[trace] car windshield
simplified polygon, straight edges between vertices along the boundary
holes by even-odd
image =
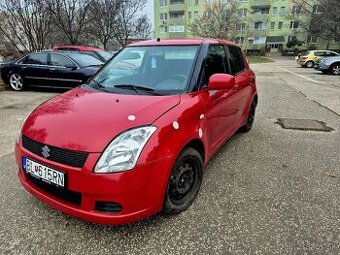
[[[114,54],[110,52],[104,51],[97,51],[98,54],[106,60],[109,60]]]
[[[183,93],[187,88],[191,73],[199,47],[198,45],[193,46],[190,45],[186,46],[156,46],[128,47],[119,52],[106,66],[97,73],[89,84],[89,86],[114,93],[156,94],[160,95],[175,94]]]
[[[94,66],[103,65],[103,62],[94,57],[87,54],[78,53],[74,52],[67,52],[69,53],[64,53],[76,61],[78,65],[83,66],[81,67]]]

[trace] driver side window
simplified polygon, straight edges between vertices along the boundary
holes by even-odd
[[[224,45],[210,45],[208,49],[207,58],[206,56],[205,63],[203,73],[202,83],[201,83],[204,88],[208,85],[209,79],[213,74],[220,73],[228,73],[228,68],[226,55],[224,47]]]
[[[50,56],[50,64],[51,66],[55,66],[62,67],[71,68],[75,66],[73,62],[66,57],[62,55],[58,54],[56,54],[52,53]]]

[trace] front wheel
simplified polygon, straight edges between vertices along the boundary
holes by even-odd
[[[309,68],[313,68],[314,64],[314,62],[313,61],[309,61],[306,63],[306,67]]]
[[[11,89],[16,91],[20,91],[22,90],[24,85],[22,77],[18,73],[14,73],[10,75],[9,80],[9,84]]]
[[[183,150],[180,154],[176,160],[171,172],[167,187],[163,209],[163,213],[168,214],[174,214],[179,213],[187,209],[194,200],[198,192],[201,185],[203,174],[203,160],[201,154],[196,150],[192,148],[188,147]]]
[[[336,63],[334,64],[330,67],[330,70],[333,75],[340,75],[340,63]]]

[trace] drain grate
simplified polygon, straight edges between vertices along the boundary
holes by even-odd
[[[333,128],[329,127],[328,127],[326,123],[322,121],[310,119],[305,119],[285,118],[278,118],[276,124],[279,124],[282,128],[287,129],[303,130],[308,131],[318,131],[329,132],[334,130]]]

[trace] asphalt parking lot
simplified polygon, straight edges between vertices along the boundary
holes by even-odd
[[[121,227],[96,225],[76,219],[61,213],[47,206],[27,193],[20,185],[16,175],[17,167],[14,158],[13,147],[20,123],[26,114],[37,105],[59,93],[52,91],[28,91],[20,92],[4,91],[0,92],[0,175],[0,254],[323,254],[340,254],[340,77],[324,75],[313,70],[298,67],[292,58],[274,58],[274,63],[252,65],[257,74],[257,82],[259,93],[259,102],[253,130],[246,134],[237,134],[212,158],[205,172],[201,189],[197,198],[190,208],[182,214],[169,217],[158,215],[137,223]],[[283,117],[321,120],[335,131],[329,132],[290,130],[282,129],[275,121]]]

